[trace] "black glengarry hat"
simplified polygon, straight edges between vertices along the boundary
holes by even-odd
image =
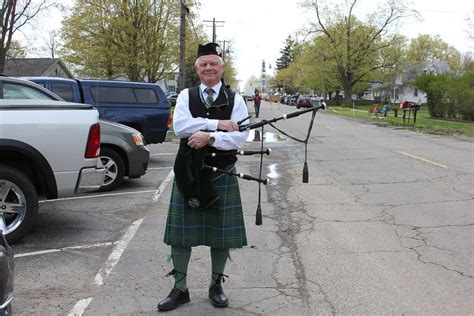
[[[216,55],[222,57],[222,50],[218,44],[212,42],[204,45],[199,44],[197,54],[197,58],[198,58],[205,55]]]

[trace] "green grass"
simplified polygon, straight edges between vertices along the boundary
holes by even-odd
[[[352,107],[342,106],[329,106],[329,108],[326,112],[355,118],[372,122],[382,125],[388,125],[397,126],[412,130],[415,130],[427,133],[449,135],[462,135],[472,137],[474,137],[474,123],[453,121],[445,120],[431,119],[427,110],[422,108],[417,114],[416,124],[413,121],[413,113],[411,113],[409,122],[408,119],[408,110],[406,114],[405,124],[403,121],[403,112],[400,108],[398,111],[398,117],[394,117],[394,111],[389,111],[387,118],[383,118],[380,113],[378,118],[373,114],[369,114],[368,111],[373,105],[356,105],[354,111]]]

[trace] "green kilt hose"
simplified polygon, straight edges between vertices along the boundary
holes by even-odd
[[[197,210],[190,207],[179,191],[176,184],[176,178],[173,182],[170,204],[166,225],[164,238],[164,242],[169,245],[177,247],[191,247],[201,245],[205,245],[210,247],[219,249],[240,248],[247,245],[247,241],[242,207],[238,182],[238,177],[225,174],[217,175],[212,181],[215,190],[219,197],[216,203],[204,210]],[[225,169],[235,172],[235,167],[232,165]]]

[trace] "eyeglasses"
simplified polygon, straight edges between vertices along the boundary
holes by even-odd
[[[213,68],[218,66],[219,65],[221,64],[218,62],[200,62],[196,64],[198,65],[198,67],[202,68],[206,68],[208,65]]]

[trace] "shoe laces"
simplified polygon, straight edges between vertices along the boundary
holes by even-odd
[[[212,275],[213,280],[217,283],[215,284],[220,284],[221,282],[224,283],[225,281],[225,277],[228,278],[229,278],[229,276],[222,273],[213,273],[213,277]],[[217,275],[217,278],[215,279],[214,280],[214,275]]]
[[[185,273],[180,272],[174,269],[173,268],[170,272],[165,275],[165,277],[173,276],[175,279],[175,283],[177,283],[181,281],[185,278],[186,278],[187,274]],[[178,280],[177,280],[178,274],[180,274],[183,276]]]

